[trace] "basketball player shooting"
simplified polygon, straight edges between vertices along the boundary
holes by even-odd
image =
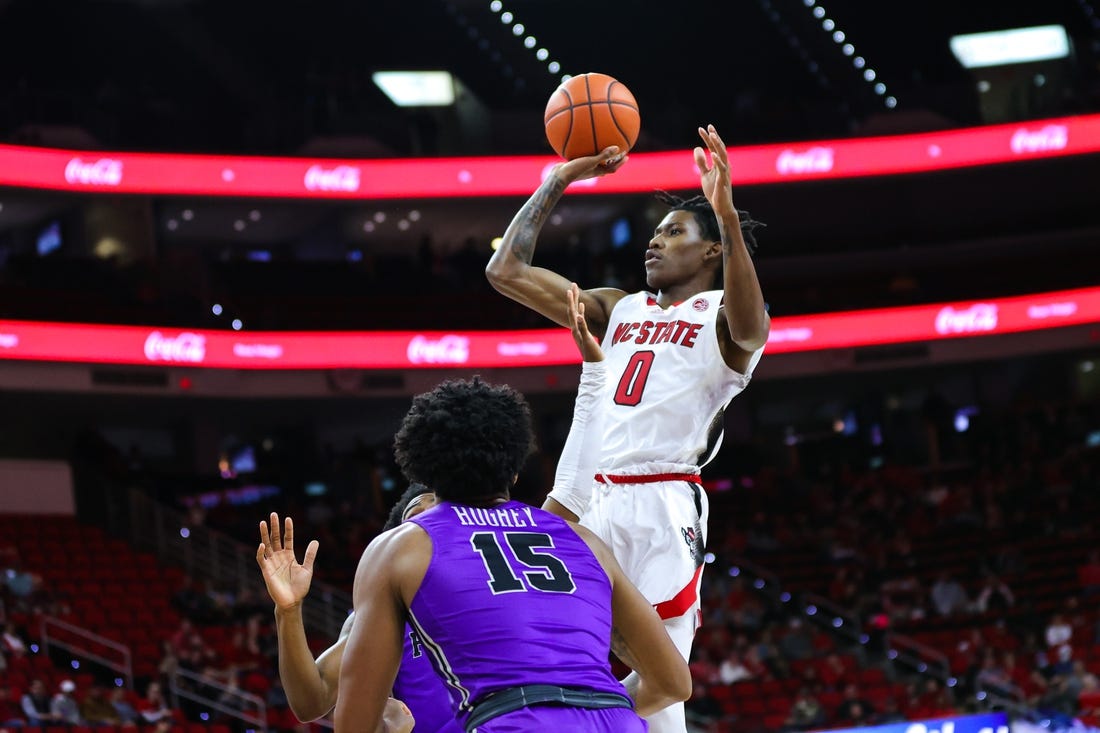
[[[734,207],[726,146],[714,126],[697,130],[705,146],[694,149],[703,195],[688,199],[660,195],[670,208],[646,246],[645,267],[650,292],[627,293],[615,288],[594,288],[579,292],[589,327],[602,340],[608,375],[600,467],[593,483],[567,474],[574,462],[564,455],[545,509],[586,526],[609,545],[626,574],[656,609],[681,654],[687,659],[698,623],[702,561],[707,532],[708,504],[698,473],[720,448],[723,410],[747,385],[764,349],[771,324],[750,254],[757,222]],[[568,328],[564,301],[571,283],[559,274],[531,265],[538,235],[568,185],[579,180],[615,173],[628,160],[616,146],[597,154],[560,163],[514,217],[487,268],[487,278],[498,291]],[[654,733],[681,733],[686,730],[682,702],[647,717]],[[713,289],[720,272],[721,290]]]

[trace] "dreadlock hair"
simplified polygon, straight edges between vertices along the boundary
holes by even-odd
[[[699,195],[686,199],[676,196],[660,189],[656,194],[656,198],[672,210],[679,210],[686,211],[694,215],[704,238],[709,241],[721,241],[721,235],[713,208],[705,196]],[[762,222],[753,219],[748,211],[738,209],[741,232],[747,248],[750,254],[755,254],[758,247],[754,232],[757,227],[767,226]]]
[[[397,526],[402,522],[403,516],[408,506],[412,500],[426,493],[432,493],[431,489],[422,484],[414,482],[410,484],[392,508],[382,531],[387,531]]]
[[[506,493],[512,485],[513,479],[534,449],[534,439],[529,406],[521,395],[507,385],[491,386],[475,376],[472,380],[447,380],[432,391],[416,396],[395,438],[395,459],[408,480],[431,486],[439,499],[461,503]]]

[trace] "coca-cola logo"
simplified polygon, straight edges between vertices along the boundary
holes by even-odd
[[[469,358],[469,338],[456,335],[446,335],[436,339],[430,339],[422,335],[416,335],[409,343],[407,349],[407,358],[411,364],[465,364]]]
[[[834,152],[832,148],[816,146],[800,152],[790,149],[783,150],[779,155],[776,161],[776,169],[778,173],[784,175],[809,173],[828,172],[833,169],[834,161]]]
[[[121,182],[123,174],[123,164],[120,160],[109,158],[103,158],[93,161],[85,161],[77,157],[70,159],[65,168],[65,180],[72,184],[100,185],[105,186],[118,186]]]
[[[935,321],[935,329],[938,334],[945,335],[994,331],[998,324],[998,307],[994,304],[986,304],[978,303],[965,309],[957,310],[951,306],[947,306],[940,310]]]
[[[311,191],[331,191],[354,192],[358,191],[360,187],[360,171],[357,167],[342,165],[329,169],[318,164],[310,167],[306,172],[304,179],[305,188]]]
[[[1016,130],[1011,139],[1011,150],[1016,154],[1061,150],[1065,149],[1068,143],[1068,126],[1052,124],[1037,130],[1030,130],[1026,128],[1020,128]]]
[[[205,358],[205,336],[189,332],[183,332],[173,337],[166,336],[159,331],[154,331],[148,335],[144,345],[144,352],[147,359],[151,361],[162,361],[182,363],[202,363]]]

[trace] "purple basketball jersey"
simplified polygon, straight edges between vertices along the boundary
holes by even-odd
[[[457,705],[459,722],[465,722],[472,707],[491,693],[522,685],[543,684],[627,695],[610,669],[611,585],[605,571],[588,546],[565,521],[552,514],[512,500],[487,509],[444,503],[410,520],[429,533],[433,549],[429,566],[410,607],[410,621]]]
[[[414,716],[416,732],[430,733],[455,732],[462,731],[456,722],[454,707],[449,692],[435,671],[415,631],[407,624],[405,628],[404,651],[400,667],[394,683],[393,696],[404,703]]]

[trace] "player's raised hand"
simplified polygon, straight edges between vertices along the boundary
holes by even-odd
[[[568,184],[575,181],[604,176],[615,172],[627,162],[629,156],[621,153],[619,148],[615,146],[610,146],[596,155],[576,158],[557,165],[554,169],[555,173]]]
[[[701,147],[694,148],[694,159],[700,175],[703,192],[718,217],[731,215],[736,216],[737,212],[733,204],[727,148],[713,124],[705,128],[698,128],[699,134],[706,146],[706,150]],[[709,152],[710,163],[707,162]]]
[[[285,528],[281,537],[278,515],[273,512],[270,516],[270,532],[268,522],[260,521],[261,544],[257,548],[256,560],[261,569],[268,592],[278,608],[286,610],[300,604],[307,594],[311,584],[314,562],[320,544],[315,539],[308,544],[302,563],[295,558],[293,546],[293,521],[289,516],[285,520]]]
[[[585,307],[584,302],[580,300],[580,291],[577,283],[572,283],[567,293],[569,321],[573,337],[582,355],[584,361],[594,362],[603,360],[604,356],[598,340],[590,332],[585,317]]]

